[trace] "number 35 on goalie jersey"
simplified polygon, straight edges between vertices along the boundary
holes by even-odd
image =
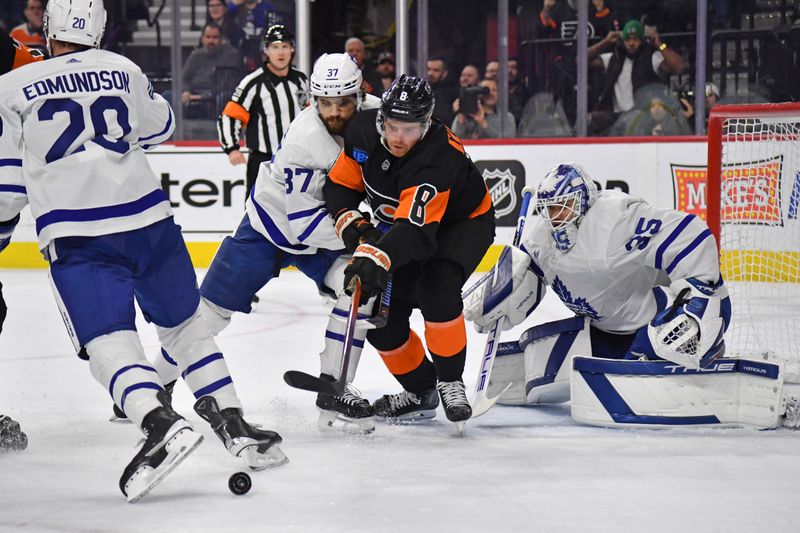
[[[460,140],[447,127],[434,121],[425,136],[402,158],[395,158],[383,144],[375,126],[376,110],[358,112],[345,131],[345,147],[329,173],[329,180],[336,186],[326,189],[326,200],[330,212],[335,213],[344,208],[356,208],[359,200],[366,195],[375,217],[383,223],[399,224],[423,231],[425,239],[409,238],[408,246],[416,248],[415,257],[421,257],[433,252],[436,246],[436,233],[439,225],[451,221],[477,217],[490,211],[492,207],[491,198],[481,174],[466,154]],[[407,246],[394,242],[393,250],[396,254]]]

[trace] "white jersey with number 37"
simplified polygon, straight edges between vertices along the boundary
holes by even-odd
[[[323,194],[323,188],[327,174],[342,150],[343,140],[340,136],[331,136],[314,107],[308,107],[301,112],[291,124],[271,162],[262,164],[250,198],[247,202],[247,211],[253,228],[277,246],[293,254],[314,254],[319,248],[334,250],[344,249],[344,245],[335,232],[333,220],[326,209]],[[380,100],[368,94],[362,105],[362,109],[377,108],[380,104]]]
[[[52,239],[67,236],[96,236],[140,228],[172,215],[169,203],[160,183],[146,161],[144,149],[167,140],[175,127],[169,103],[153,92],[151,85],[138,66],[122,56],[110,52],[94,49],[64,55],[20,68],[2,77],[0,88],[0,194],[0,220],[12,220],[22,207],[26,195],[34,218],[40,247],[45,248]]]
[[[575,246],[567,253],[560,252],[554,245],[549,224],[539,215],[530,215],[520,245],[533,259],[532,267],[574,313],[590,317],[594,326],[605,331],[625,333],[634,331],[648,323],[655,315],[659,304],[663,305],[667,297],[659,287],[676,280],[693,277],[711,283],[716,282],[720,276],[718,257],[714,238],[705,223],[696,216],[669,209],[657,208],[640,199],[617,191],[600,191],[596,201],[584,217],[577,233]]]

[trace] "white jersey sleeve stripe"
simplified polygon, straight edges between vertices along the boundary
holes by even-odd
[[[287,216],[288,220],[294,220],[304,218],[312,215],[326,208],[323,206],[316,206],[316,207],[309,209],[288,214]],[[326,210],[324,214],[328,214]]]
[[[255,200],[253,196],[254,187],[251,191],[251,202],[255,208],[259,218],[265,229],[270,240],[276,245],[282,248],[300,251],[310,248],[305,245],[296,245],[291,243],[281,231],[269,215]]]
[[[687,215],[683,219],[666,239],[661,243],[656,252],[654,265],[656,269],[662,269],[663,259],[664,254],[671,245],[696,216],[694,215]]]
[[[698,247],[703,241],[712,236],[711,230],[706,229],[691,242],[687,247],[677,254],[670,265],[666,269],[667,274],[671,274],[680,262],[682,260]]]
[[[135,215],[141,213],[163,202],[168,202],[168,198],[162,189],[157,189],[144,196],[131,202],[109,206],[80,209],[59,209],[47,212],[36,218],[36,230],[38,234],[49,225],[66,222],[92,222]]]
[[[298,237],[298,241],[302,242],[312,234],[317,227],[328,215],[326,211],[318,214],[312,221],[305,230]]]
[[[140,144],[166,135],[166,139],[159,139],[149,145],[159,144],[167,140],[167,138],[172,134],[173,114],[170,107],[166,124],[164,128],[160,132],[144,137],[137,139]]]
[[[22,159],[8,158],[6,159],[0,159],[0,167],[22,167]]]

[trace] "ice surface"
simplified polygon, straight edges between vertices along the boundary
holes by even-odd
[[[719,430],[621,431],[577,426],[569,417],[568,407],[514,408],[500,406],[468,424],[466,436],[460,440],[441,412],[434,421],[413,426],[379,425],[373,436],[324,435],[317,430],[313,394],[288,388],[282,381],[283,371],[295,369],[316,373],[327,315],[312,283],[297,272],[285,272],[260,293],[261,303],[252,315],[236,315],[231,326],[219,337],[249,418],[281,433],[290,463],[276,470],[252,473],[253,489],[246,496],[235,496],[227,490],[228,476],[242,468],[191,409],[192,399],[185,385],[176,389],[175,406],[208,437],[198,450],[137,505],[128,505],[117,486],[120,473],[132,456],[139,434],[133,425],[107,422],[112,410],[108,394],[92,379],[87,363],[76,358],[56,309],[45,271],[0,271],[10,311],[0,342],[0,411],[20,421],[31,442],[26,452],[0,455],[0,531],[102,531],[438,532],[676,531],[682,533],[714,531],[800,532],[797,483],[800,478],[800,433],[788,431]],[[355,383],[370,400],[400,389],[372,349],[366,348]],[[469,328],[469,353],[465,378],[471,392],[485,339]],[[158,344],[153,328],[142,321],[140,331],[148,356],[157,354]],[[549,298],[538,318],[543,321],[564,314]],[[518,328],[502,337],[511,340],[523,330]],[[420,316],[415,315],[415,328],[422,333]]]

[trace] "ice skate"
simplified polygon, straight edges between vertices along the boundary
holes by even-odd
[[[437,386],[445,412],[447,419],[455,423],[459,437],[464,435],[465,421],[472,416],[472,410],[467,400],[465,392],[465,386],[462,380],[447,382],[439,382]]]
[[[385,395],[374,402],[373,406],[376,416],[391,421],[409,421],[430,419],[435,417],[437,408],[439,404],[439,399],[436,393],[436,389],[430,389],[421,393],[413,393],[405,390],[400,393],[391,395]]]
[[[142,446],[131,462],[124,470],[119,486],[129,503],[135,503],[151,490],[189,455],[203,441],[203,436],[193,430],[192,426],[172,409],[167,400],[165,391],[161,391],[157,395],[163,406],[148,413],[143,420],[142,429],[146,436],[142,442]]]
[[[369,434],[375,430],[374,419],[374,410],[368,401],[361,396],[359,391],[349,384],[341,396],[333,396],[321,393],[317,395],[316,405],[320,413],[318,420],[318,428],[323,431],[335,431],[354,434]]]
[[[279,446],[282,440],[279,434],[273,431],[257,429],[246,422],[237,408],[229,408],[220,410],[216,400],[211,396],[204,396],[195,403],[194,409],[202,418],[208,422],[231,455],[242,458],[246,465],[253,470],[261,470],[277,467],[287,463],[288,459]]]
[[[112,405],[113,413],[109,420],[111,422],[120,422],[124,423],[130,421],[124,411],[119,407],[115,404]],[[171,405],[173,391],[176,381],[172,381],[172,382],[165,384],[164,388],[167,394],[166,398],[169,404]]]
[[[9,417],[5,415],[0,415],[0,452],[13,452],[25,450],[28,444],[28,439],[26,435],[21,429],[20,424]]]

